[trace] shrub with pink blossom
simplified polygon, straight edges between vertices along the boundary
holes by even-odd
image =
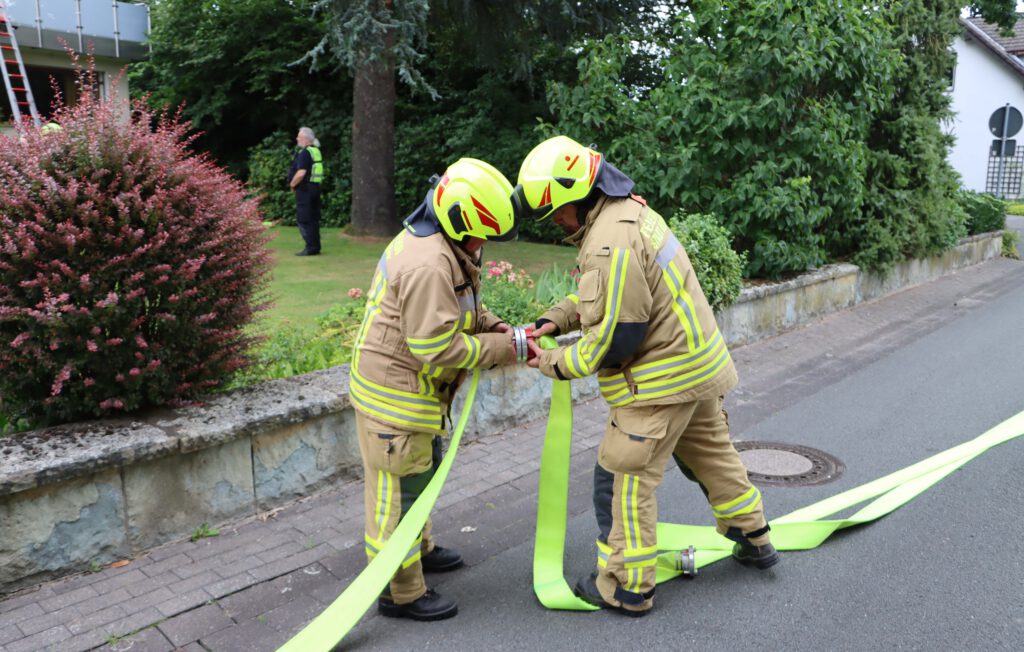
[[[89,73],[79,73],[79,104],[56,111],[61,130],[25,129],[23,138],[0,138],[0,397],[6,414],[28,416],[37,424],[104,415],[186,400],[223,384],[234,372],[249,363],[248,350],[254,339],[243,330],[259,310],[271,266],[257,204],[248,198],[242,185],[205,157],[189,151],[188,125],[174,116],[152,114],[141,104],[134,105],[130,122],[124,104],[96,98]]]
[[[534,281],[525,270],[517,269],[508,261],[486,261],[482,269],[481,296],[483,304],[490,310],[510,324],[521,324],[534,321],[544,309],[535,301]]]

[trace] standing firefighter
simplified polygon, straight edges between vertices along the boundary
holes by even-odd
[[[380,260],[368,296],[365,314],[357,337],[351,369],[350,397],[356,411],[358,437],[365,471],[365,548],[370,560],[381,550],[400,520],[432,478],[441,460],[441,438],[450,422],[450,401],[467,370],[514,363],[515,353],[510,327],[480,305],[480,250],[484,240],[509,240],[516,236],[510,182],[488,163],[466,158],[451,165],[404,224],[404,230],[389,244]],[[447,571],[462,565],[460,553],[433,544],[429,521],[377,604],[382,616],[435,620],[453,617],[458,605],[426,587],[422,571]]]
[[[600,533],[597,542],[597,572],[579,580],[574,591],[587,602],[639,617],[652,608],[657,555],[655,494],[670,456],[688,478],[699,483],[710,504],[720,533],[736,542],[732,554],[739,562],[765,569],[777,563],[780,557],[770,542],[760,494],[751,483],[731,440],[722,396],[737,383],[737,373],[685,251],[660,215],[631,193],[634,183],[598,153],[562,135],[545,141],[531,151],[521,166],[515,201],[537,219],[549,216],[570,235],[566,241],[578,247],[579,291],[550,309],[537,321],[535,334],[559,334],[582,326],[583,338],[571,346],[539,352],[531,364],[548,376],[564,380],[597,374],[600,390],[611,408],[594,475],[594,503]]]

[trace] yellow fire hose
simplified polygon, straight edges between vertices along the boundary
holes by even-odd
[[[895,510],[958,468],[994,446],[1024,435],[1024,411],[976,438],[899,471],[795,511],[771,522],[773,543],[779,550],[803,550],[817,547],[835,531],[872,521]],[[405,515],[381,551],[333,603],[282,647],[277,652],[327,652],[339,643],[375,601],[401,563],[405,555],[422,530],[452,466],[478,389],[479,371],[473,371],[465,404],[448,450],[432,480]],[[563,564],[572,427],[571,391],[569,381],[555,381],[541,462],[533,572],[535,595],[549,609],[588,611],[597,609],[574,596],[563,575]],[[661,523],[657,527],[658,546],[663,551],[658,560],[657,581],[662,583],[683,573],[677,564],[679,551],[696,547],[695,569],[730,556],[733,543],[715,531],[715,527]],[[831,520],[826,517],[869,500],[864,507],[848,518]],[[537,341],[545,348],[556,347],[553,338],[545,337]]]

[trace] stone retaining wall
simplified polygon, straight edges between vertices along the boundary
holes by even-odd
[[[358,478],[360,467],[353,412],[348,401],[348,366],[343,366],[212,397],[204,406],[158,411],[128,419],[73,424],[0,438],[0,595],[44,579],[129,557],[162,543],[187,537],[204,522],[213,525],[263,512],[306,495],[342,478]],[[832,265],[783,283],[746,288],[736,303],[718,316],[725,339],[734,345],[770,336],[835,311],[1000,255],[1001,236],[990,234],[970,238],[948,253],[927,260],[906,262],[885,279],[862,273],[853,265]],[[546,414],[551,381],[524,367],[507,367],[484,372],[466,437],[495,432]],[[599,395],[592,378],[572,384],[575,401]],[[462,395],[453,405],[453,416],[462,411]],[[577,336],[559,338],[568,343]]]

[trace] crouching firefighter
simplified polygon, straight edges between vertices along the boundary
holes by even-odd
[[[467,370],[514,363],[515,351],[510,327],[480,305],[480,255],[484,240],[512,240],[516,233],[510,182],[490,164],[465,157],[452,165],[435,183],[420,206],[403,222],[404,228],[389,244],[380,259],[368,294],[365,314],[355,343],[350,375],[350,398],[356,411],[357,432],[365,473],[365,550],[370,560],[383,548],[399,522],[434,475],[442,456],[441,438],[450,424],[450,402]],[[457,615],[457,605],[426,587],[423,571],[449,571],[462,565],[461,554],[433,543],[430,520],[378,601],[378,612],[385,616],[435,621]]]
[[[686,476],[700,485],[717,520],[717,531],[734,541],[733,556],[742,563],[764,569],[778,563],[779,555],[771,544],[760,493],[749,481],[747,471],[731,441],[722,396],[737,383],[737,372],[685,251],[662,217],[631,191],[635,183],[595,151],[561,135],[541,143],[528,154],[520,169],[515,199],[525,214],[539,219],[549,216],[570,236],[565,241],[578,247],[579,290],[545,312],[536,323],[535,335],[556,334],[582,327],[583,337],[571,346],[534,352],[538,357],[529,363],[548,376],[564,380],[597,374],[600,391],[611,408],[594,473],[594,502],[599,531],[597,542],[597,571],[576,583],[576,595],[595,605],[638,616],[652,608],[658,549],[656,537],[657,508],[655,495],[670,456]]]

